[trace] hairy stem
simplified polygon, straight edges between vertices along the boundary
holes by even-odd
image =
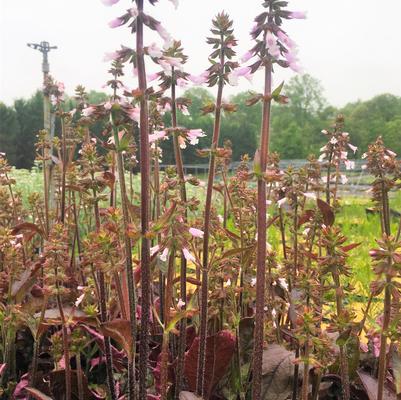
[[[146,386],[149,349],[149,329],[150,307],[150,245],[149,240],[146,236],[149,228],[150,206],[149,194],[150,180],[149,130],[148,121],[148,107],[146,91],[147,87],[143,42],[143,0],[137,0],[138,15],[136,25],[136,39],[137,65],[139,85],[139,89],[141,93],[140,108],[140,162],[141,184],[141,287],[142,291],[141,304],[142,311],[141,320],[140,343],[139,368],[139,399],[146,399]]]
[[[104,339],[105,356],[106,360],[106,365],[107,383],[111,399],[115,400],[116,396],[113,375],[113,369],[110,337],[105,336]],[[100,314],[100,319],[103,324],[107,321],[106,287],[104,272],[99,270],[97,275],[98,285],[99,304]],[[96,227],[96,231],[100,231],[100,216],[98,203],[96,190],[93,188],[93,196],[95,199],[94,206],[94,210]],[[92,181],[94,181],[94,175],[92,172]]]
[[[167,400],[168,382],[168,356],[169,336],[169,332],[164,332],[163,337],[162,349],[161,356],[161,361],[160,384],[161,400]],[[173,293],[174,264],[175,252],[173,248],[170,253],[168,265],[167,279],[165,296],[164,311],[165,321],[164,326],[167,327],[169,323],[170,306]]]
[[[264,332],[265,279],[266,269],[266,231],[267,227],[266,208],[266,183],[262,175],[259,175],[257,185],[257,231],[258,239],[257,243],[256,276],[257,281],[256,286],[256,306],[253,355],[252,376],[252,399],[257,400],[261,400],[262,367]],[[272,67],[270,61],[265,67],[265,83],[261,133],[260,142],[260,163],[262,174],[265,172],[266,168],[269,145],[270,118],[271,102],[270,98],[271,94]]]
[[[177,376],[175,398],[178,400],[183,384],[184,360],[186,345],[186,332],[187,322],[186,318],[182,318],[180,322],[179,333],[180,331],[178,349]],[[187,196],[185,182],[184,170],[182,157],[182,153],[180,148],[177,134],[174,131],[173,138],[173,145],[177,172],[180,183],[180,195],[182,203],[185,205],[187,201]],[[181,253],[180,264],[180,297],[183,303],[182,309],[185,310],[187,301],[186,290],[186,285],[187,263],[186,259]],[[172,74],[173,76],[171,90],[171,102],[172,128],[177,128],[177,112],[174,73],[174,68],[172,68]],[[187,220],[187,212],[185,208],[184,219],[185,224]]]
[[[133,347],[131,352],[132,356],[128,363],[128,400],[132,400],[136,398],[135,373],[135,362],[136,340],[137,333],[136,318],[136,297],[133,273],[132,254],[132,249],[131,240],[128,235],[129,215],[128,202],[126,190],[123,158],[121,152],[118,151],[116,155],[117,157],[117,166],[119,178],[122,210],[123,214],[124,234],[125,258],[125,271],[127,280],[129,304],[129,310],[125,310],[125,306],[122,301],[120,305],[124,308],[125,312],[129,311],[129,317],[131,329],[131,333],[133,338]],[[117,148],[119,145],[118,130],[114,128],[114,137]],[[119,277],[117,276],[114,278],[120,283]]]
[[[202,260],[202,280],[200,302],[200,320],[199,341],[198,364],[197,374],[196,391],[200,396],[204,396],[204,385],[205,365],[206,351],[207,329],[208,295],[208,283],[209,251],[210,225],[212,198],[216,159],[216,150],[218,146],[218,142],[220,133],[221,117],[221,108],[224,83],[223,72],[224,74],[224,53],[221,49],[220,58],[220,63],[221,73],[218,85],[215,113],[213,136],[210,151],[209,170],[208,177],[204,216],[204,234]],[[224,36],[221,34],[221,42],[223,43]]]
[[[377,400],[383,400],[384,392],[384,387],[387,365],[386,361],[387,345],[387,331],[390,323],[391,313],[391,275],[386,275],[386,284],[384,294],[384,303],[383,322],[380,341],[380,348],[378,372],[378,387]],[[382,183],[382,210],[384,235],[391,236],[389,203],[388,194],[384,184],[383,177],[381,177]],[[392,262],[390,257],[388,263],[390,267]]]

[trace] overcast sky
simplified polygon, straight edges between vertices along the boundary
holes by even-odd
[[[105,7],[100,0],[0,0],[0,101],[10,104],[15,98],[30,96],[41,84],[41,54],[27,47],[26,42],[39,42],[45,40],[60,48],[50,53],[50,65],[52,76],[65,83],[67,91],[72,94],[77,84],[82,84],[88,89],[102,90],[102,86],[108,78],[107,74],[108,64],[102,61],[104,53],[118,49],[120,44],[133,47],[134,41],[127,28],[109,29],[106,23],[121,15],[131,4],[131,0],[124,0],[112,7]],[[367,99],[384,92],[401,96],[401,0],[291,0],[291,9],[307,11],[309,19],[288,21],[284,27],[299,46],[299,54],[304,71],[319,79],[325,89],[325,95],[329,102],[337,106],[359,99]],[[255,16],[260,13],[262,0],[181,0],[177,11],[168,0],[161,0],[155,8],[146,4],[147,11],[161,21],[174,38],[181,40],[189,59],[186,70],[196,74],[200,73],[208,66],[207,57],[211,49],[204,41],[209,32],[211,18],[218,12],[224,10],[230,14],[234,21],[235,35],[239,39],[238,54],[243,54],[251,45],[249,34]],[[288,80],[293,74],[287,71],[278,71],[274,81]],[[243,83],[238,87],[229,89],[228,94],[252,88],[249,84]],[[136,85],[130,73],[126,73],[126,84],[132,87]],[[261,79],[256,77],[254,84],[255,90],[261,90]],[[157,37],[147,34],[145,41],[148,45]]]

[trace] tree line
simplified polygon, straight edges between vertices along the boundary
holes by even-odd
[[[289,100],[287,105],[273,105],[271,128],[271,150],[280,153],[282,159],[303,159],[316,150],[317,146],[324,144],[325,139],[320,131],[330,126],[336,115],[340,113],[345,116],[345,128],[352,136],[352,141],[360,150],[359,156],[366,150],[368,145],[379,135],[383,137],[385,145],[401,155],[401,98],[391,94],[383,94],[366,101],[359,100],[348,104],[341,108],[332,107],[323,95],[323,89],[319,81],[306,74],[291,79],[285,86],[285,93]],[[31,98],[15,100],[12,107],[0,102],[0,152],[6,153],[10,163],[18,168],[32,168],[35,156],[34,144],[37,132],[43,128],[43,99],[41,91],[37,91]],[[233,159],[238,161],[243,154],[253,155],[257,146],[260,129],[261,102],[249,107],[245,102],[253,95],[248,92],[242,92],[231,97],[229,102],[236,105],[237,110],[223,115],[221,134],[222,142],[228,138],[233,144]],[[202,128],[208,135],[200,140],[201,146],[208,148],[213,127],[213,120],[210,114],[203,115],[201,108],[214,100],[212,95],[208,90],[201,88],[191,88],[182,95],[190,99],[189,115],[179,114],[179,124],[188,128]],[[197,154],[193,146],[189,146],[184,152],[184,162],[188,164],[205,163]],[[97,103],[107,100],[107,94],[91,90],[88,95],[89,103]],[[163,163],[173,163],[173,155],[170,142],[163,144]],[[71,110],[74,106],[74,98],[68,98],[65,107]],[[100,125],[94,134],[101,134]]]

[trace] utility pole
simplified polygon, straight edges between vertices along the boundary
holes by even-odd
[[[48,53],[52,50],[57,49],[57,46],[50,46],[49,42],[43,41],[39,43],[28,43],[27,46],[42,53],[43,90],[43,99],[44,121],[44,129],[47,133],[47,138],[50,144],[50,149],[47,150],[45,154],[46,159],[44,162],[44,167],[46,172],[47,184],[47,192],[46,194],[50,210],[54,210],[55,206],[55,191],[51,155],[52,157],[52,146],[51,144],[54,137],[55,119],[55,115],[51,113],[51,107],[49,95],[46,89],[46,85],[50,70],[48,58]]]

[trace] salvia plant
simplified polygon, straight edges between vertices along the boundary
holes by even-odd
[[[273,85],[274,72],[280,67],[300,72],[296,44],[284,29],[291,20],[306,18],[303,12],[288,11],[288,1],[264,0],[251,28],[252,48],[237,58],[234,24],[227,11],[215,14],[207,42],[211,48],[206,69],[197,75],[187,71],[187,56],[181,42],[151,15],[158,0],[101,0],[106,5],[123,11],[108,24],[113,30],[125,26],[132,34],[132,42],[105,56],[109,63],[108,99],[98,104],[89,104],[85,87],[77,86],[71,110],[66,107],[64,85],[49,76],[44,87],[57,120],[57,133],[52,140],[45,130],[37,132],[36,161],[41,171],[41,188],[27,195],[21,191],[5,154],[0,152],[0,391],[3,399],[124,399],[237,400],[398,399],[401,394],[401,339],[400,321],[401,221],[392,208],[394,194],[401,186],[401,162],[379,137],[362,156],[364,167],[373,179],[371,186],[372,207],[368,209],[377,219],[377,243],[371,243],[372,281],[363,309],[356,313],[353,262],[362,245],[345,236],[341,220],[343,187],[347,182],[347,171],[354,169],[357,152],[342,114],[321,132],[326,143],[300,167],[281,168],[279,154],[270,151],[270,119],[275,107],[284,107],[291,100],[285,96],[285,83]],[[234,172],[230,168],[235,144],[220,138],[221,125],[238,107],[225,98],[225,88],[260,73],[264,78],[264,88],[254,90],[245,103],[250,107],[262,103],[260,143],[254,155],[244,154]],[[202,105],[202,112],[214,121],[211,133],[182,124],[193,106],[183,90],[192,85],[205,85],[216,91],[215,100]],[[199,157],[210,161],[206,181],[185,173],[183,156],[190,146],[196,146]],[[174,155],[174,165],[161,167],[164,150]],[[176,8],[179,0],[170,0]]]

